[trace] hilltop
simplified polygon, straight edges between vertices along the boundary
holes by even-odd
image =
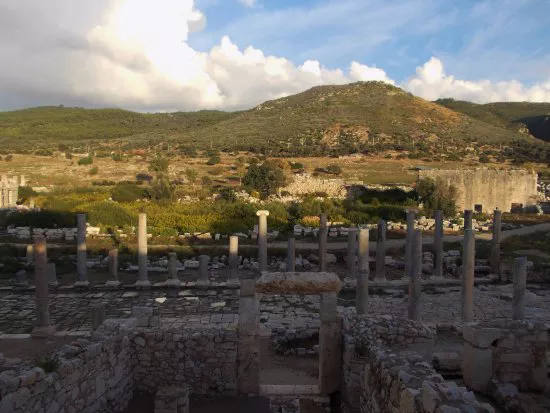
[[[484,122],[516,132],[524,134],[530,134],[539,139],[550,142],[550,103],[510,102],[501,102],[485,104],[477,104],[470,102],[451,99],[440,99],[435,102],[448,108]]]
[[[537,140],[509,126],[506,120],[496,122],[495,117],[472,115],[465,110],[446,107],[444,102],[433,103],[417,97],[394,86],[380,82],[358,82],[353,84],[316,87],[295,95],[265,102],[252,109],[240,112],[205,111],[145,114],[116,109],[93,109],[54,107],[41,107],[0,113],[0,141],[5,149],[48,147],[53,148],[60,143],[70,144],[74,147],[92,143],[110,144],[114,141],[131,142],[134,147],[150,145],[155,142],[174,142],[182,147],[240,150],[301,156],[351,153],[387,149],[432,148],[433,152],[463,148],[473,144],[492,146],[511,143],[520,140],[533,144]]]

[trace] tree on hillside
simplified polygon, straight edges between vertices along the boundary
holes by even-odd
[[[197,170],[192,168],[189,168],[185,170],[184,173],[189,182],[192,184],[193,188],[198,176],[198,174]]]
[[[243,184],[256,190],[264,197],[271,195],[276,193],[277,189],[287,184],[287,178],[283,169],[272,162],[267,161],[260,165],[251,165],[242,180]]]
[[[427,214],[432,215],[435,210],[442,210],[444,215],[448,217],[454,216],[456,213],[457,190],[455,186],[451,184],[447,184],[443,181],[439,179],[435,181],[430,178],[420,179],[417,184],[416,189],[420,200],[423,204],[423,207]]]
[[[162,174],[167,174],[169,165],[169,160],[161,156],[156,156],[149,164],[149,171],[151,172],[155,172],[157,175]]]
[[[152,199],[161,200],[171,200],[173,196],[173,189],[168,178],[168,174],[169,160],[161,156],[157,156],[149,163],[149,170],[156,173],[155,178],[150,187],[149,192]]]

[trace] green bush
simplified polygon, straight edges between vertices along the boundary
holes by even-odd
[[[242,180],[243,185],[247,186],[256,190],[264,197],[271,195],[276,193],[277,189],[285,185],[287,181],[284,171],[280,168],[271,164],[265,163],[261,165],[251,165]]]
[[[89,165],[93,164],[93,158],[89,156],[87,157],[86,157],[79,159],[78,164],[79,165]]]
[[[127,203],[136,201],[147,197],[147,194],[143,187],[136,184],[128,183],[118,184],[111,190],[111,197],[114,201],[119,202],[123,202]]]
[[[211,156],[206,163],[208,165],[216,165],[220,163],[221,163],[221,159],[219,156],[215,155],[213,156]]]
[[[94,176],[92,175],[97,175],[98,171],[98,167],[96,166],[94,167],[92,167],[89,171],[89,175]]]
[[[428,215],[432,215],[435,210],[442,210],[444,215],[448,217],[454,216],[456,213],[457,188],[453,185],[448,185],[441,180],[434,180],[430,178],[426,178],[418,181],[416,189],[420,200],[423,204],[424,209]]]

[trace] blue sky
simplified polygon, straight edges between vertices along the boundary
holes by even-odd
[[[57,104],[99,107],[109,106],[145,111],[216,109],[247,109],[266,101],[298,93],[314,86],[376,80],[390,83],[428,100],[451,97],[481,103],[499,101],[550,102],[550,0],[154,0],[97,0],[77,3],[73,0],[1,0],[0,5],[0,61],[9,63],[0,70],[0,110],[31,106]]]
[[[323,1],[319,0],[257,0],[254,7],[248,7],[231,0],[197,0],[197,7],[208,16],[205,31],[189,35],[189,45],[198,50],[208,50],[219,42],[221,35],[227,35],[241,48],[252,45],[267,54],[286,57],[298,65],[308,59],[315,59],[332,68],[344,67],[353,60],[383,68],[391,78],[402,80],[411,75],[415,68],[435,55],[443,61],[446,68],[459,78],[477,80],[481,78],[496,81],[516,79],[528,83],[536,82],[550,77],[550,0],[512,0],[486,1],[464,0],[453,1],[415,0],[410,1],[352,0]]]

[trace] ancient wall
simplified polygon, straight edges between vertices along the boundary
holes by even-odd
[[[345,186],[345,181],[342,179],[322,179],[316,178],[308,174],[295,175],[293,182],[287,186],[280,189],[279,193],[287,192],[293,196],[321,193],[325,193],[330,197],[339,197],[343,198],[347,196],[347,190]]]
[[[59,365],[53,373],[46,374],[43,369],[31,366],[24,362],[17,365],[0,365],[0,412],[27,413],[42,413],[46,412],[65,413],[80,412],[84,413],[103,412],[119,412],[126,407],[133,394],[133,381],[130,343],[127,337],[112,335],[105,336],[98,334],[90,340],[78,340],[73,346],[63,345],[58,352]],[[120,329],[124,322],[116,328]]]
[[[492,212],[496,207],[505,212],[509,212],[513,203],[520,204],[524,206],[535,204],[537,195],[537,175],[534,171],[520,170],[501,170],[486,168],[451,170],[441,170],[435,169],[419,171],[419,179],[430,178],[435,180],[442,179],[445,183],[455,185],[458,191],[457,206],[459,210],[469,209],[474,210],[476,205],[482,205],[483,212]]]
[[[5,175],[2,175],[0,179],[0,208],[15,207],[17,202],[19,185],[24,186],[26,182],[24,177],[15,176],[9,178]]]

